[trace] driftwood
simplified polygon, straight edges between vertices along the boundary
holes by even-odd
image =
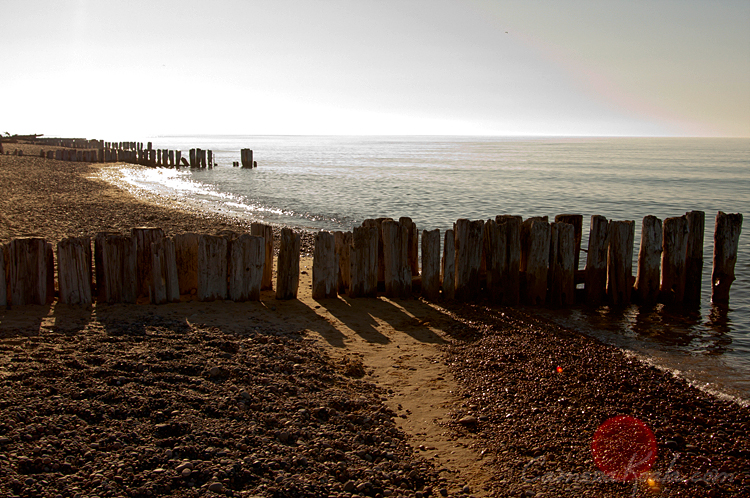
[[[153,277],[152,276],[152,268],[153,260],[151,250],[151,244],[163,240],[164,236],[164,231],[160,228],[136,227],[131,230],[131,235],[136,245],[137,253],[136,257],[138,296],[148,296]]]
[[[189,233],[174,235],[175,251],[177,264],[179,289],[180,294],[186,295],[197,294],[198,284],[198,257],[200,238],[199,234]]]
[[[662,248],[662,224],[661,220],[654,216],[649,216],[644,217],[642,224],[641,237],[637,268],[637,274],[635,288],[639,301],[645,304],[652,304],[656,302],[659,295],[660,283],[660,271]]]
[[[411,297],[411,270],[408,259],[409,226],[391,220],[384,220],[381,227],[381,231],[383,238],[384,260],[384,273],[385,293],[386,297],[404,299]]]
[[[346,293],[349,287],[351,266],[350,253],[352,242],[352,232],[335,231],[334,233],[335,239],[335,247],[338,264],[337,290],[340,295]]]
[[[264,274],[265,260],[265,238],[247,234],[242,234],[230,242],[228,269],[229,280],[228,285],[228,297],[234,301],[260,301],[261,283]]]
[[[439,300],[440,290],[440,232],[438,228],[431,231],[422,231],[421,244],[421,258],[422,262],[421,287],[421,293],[424,298],[428,300],[435,301]]]
[[[610,226],[610,239],[607,264],[607,293],[612,304],[616,306],[624,306],[630,304],[632,285],[632,264],[635,222],[631,221],[611,221]]]
[[[456,256],[455,251],[455,239],[454,230],[450,229],[445,231],[444,240],[444,245],[442,263],[442,295],[444,299],[452,300],[455,296],[455,260]]]
[[[92,259],[91,242],[89,237],[82,237],[78,238],[67,238],[60,241],[57,246],[59,301],[65,304],[79,304],[88,305],[92,303]]]
[[[52,246],[45,239],[36,237],[14,239],[9,243],[9,277],[10,299],[11,304],[16,305],[36,304],[41,305],[51,303],[54,299],[54,263]]]
[[[175,246],[174,241],[170,238],[165,237],[161,240],[154,242],[151,247],[152,261],[152,280],[150,288],[150,300],[152,304],[164,304],[170,302],[180,302],[180,296]]]
[[[261,290],[273,290],[273,265],[274,239],[273,228],[269,225],[258,223],[251,223],[251,235],[263,237],[264,239],[264,251],[265,257],[264,270],[261,285]]]
[[[570,223],[556,222],[551,224],[550,229],[549,289],[549,303],[555,306],[575,304],[575,283],[574,279],[576,246],[576,227]]]
[[[110,304],[119,303],[135,303],[137,298],[136,251],[135,243],[132,237],[118,234],[104,233],[98,233],[95,240],[95,252],[99,255],[96,260],[96,270],[97,278],[98,298]]]
[[[299,271],[301,239],[300,234],[288,228],[283,228],[281,232],[279,255],[277,261],[277,275],[276,298],[281,300],[294,299],[297,297],[299,284]]]
[[[378,255],[378,241],[379,237],[377,225],[373,223],[360,227],[354,227],[352,237],[352,245],[350,249],[350,272],[349,297],[375,297],[377,293]]]
[[[550,246],[550,225],[546,217],[533,217],[524,221],[521,227],[521,252],[520,269],[525,275],[521,283],[523,300],[526,304],[541,305],[546,302],[548,275],[549,252]]]
[[[586,300],[589,305],[595,306],[602,303],[606,294],[607,268],[608,249],[610,237],[609,223],[605,217],[598,215],[593,215],[591,218],[590,231],[585,272],[585,286]]]
[[[211,301],[217,299],[226,299],[228,287],[227,283],[228,267],[227,259],[228,251],[228,242],[226,238],[220,236],[204,235],[200,235],[198,253],[197,297],[199,301]]]
[[[693,211],[686,213],[688,222],[688,237],[685,267],[686,269],[684,302],[689,305],[694,306],[699,305],[701,298],[702,277],[703,271],[703,251],[705,228],[705,213],[701,211]]]
[[[686,216],[665,218],[663,226],[660,297],[663,303],[682,303],[684,296],[686,276],[685,268],[688,234],[688,222]]]
[[[312,299],[318,299],[335,298],[337,294],[337,278],[338,262],[336,256],[335,236],[332,232],[324,231],[320,231],[315,234],[313,257],[312,280]]]
[[[734,273],[743,218],[742,214],[728,214],[721,212],[717,213],[715,224],[712,276],[712,303],[720,305],[728,305],[730,288],[735,278]]]
[[[480,270],[483,245],[483,227],[485,223],[481,220],[471,221],[467,219],[458,219],[455,226],[455,299],[462,301],[469,301],[474,300],[479,296],[480,288]]]

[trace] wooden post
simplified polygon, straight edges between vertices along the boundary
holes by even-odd
[[[242,168],[249,169],[253,169],[253,151],[250,149],[241,149],[241,158]]]
[[[576,227],[572,224],[561,222],[551,223],[550,232],[549,292],[549,303],[555,306],[570,305],[575,304],[575,284],[574,275],[575,271],[576,235]]]
[[[110,304],[119,303],[135,303],[137,298],[137,288],[136,259],[137,251],[134,239],[130,236],[102,232],[97,235],[95,240],[96,244],[95,252],[99,255],[96,259],[96,268],[98,297]]]
[[[57,246],[59,301],[65,304],[79,304],[88,305],[92,303],[92,259],[91,242],[89,237],[82,237],[78,238],[67,238],[60,241]]]
[[[699,305],[701,298],[701,290],[703,267],[703,251],[705,227],[705,213],[702,211],[692,211],[686,214],[688,222],[688,238],[686,256],[686,272],[684,303],[693,306]]]
[[[259,236],[264,238],[264,259],[265,259],[262,279],[261,284],[261,290],[273,290],[273,266],[274,244],[274,239],[273,228],[269,225],[258,223],[251,223],[251,235]]]
[[[170,168],[173,168],[175,165],[175,151],[173,150],[168,150],[168,163]]]
[[[663,225],[660,297],[664,303],[682,303],[684,296],[686,276],[685,268],[688,234],[688,222],[686,216],[666,218]]]
[[[206,170],[207,166],[207,152],[208,151],[199,149],[201,153],[200,154],[201,168]]]
[[[437,301],[440,296],[440,266],[441,261],[440,254],[440,232],[438,228],[431,231],[422,230],[421,245],[421,258],[422,262],[421,285],[421,293],[424,298],[431,301]]]
[[[230,242],[230,255],[228,264],[229,280],[229,299],[236,301],[260,301],[261,284],[264,272],[265,262],[265,241],[263,237],[246,234],[243,234]]]
[[[337,290],[339,294],[343,294],[347,292],[350,280],[350,267],[351,263],[350,256],[350,251],[352,243],[352,232],[335,231],[334,233],[335,239],[335,248],[338,264],[338,269]]]
[[[635,290],[641,303],[648,304],[652,304],[656,302],[659,296],[660,280],[660,268],[662,249],[662,221],[654,216],[649,215],[643,218],[640,245],[637,267],[637,274],[635,286]]]
[[[190,149],[189,152],[189,160],[190,168],[196,168],[196,149]]]
[[[523,221],[521,216],[507,215],[500,215],[495,218],[500,233],[499,238],[504,239],[506,244],[505,255],[506,259],[504,264],[500,265],[502,269],[501,274],[502,304],[513,306],[518,304],[520,300],[520,270],[521,248],[521,226]]]
[[[390,218],[381,217],[374,220],[374,222],[378,229],[378,251],[377,266],[378,270],[377,277],[377,281],[378,285],[383,284],[384,286],[385,278],[384,249],[383,242],[383,235],[382,224],[386,221],[394,221]],[[373,220],[364,220],[363,225],[368,224],[373,222]]]
[[[712,303],[720,305],[727,305],[729,301],[729,294],[730,288],[735,278],[734,270],[736,265],[739,239],[743,219],[742,214],[727,214],[721,211],[717,213],[715,224],[712,281]]]
[[[500,227],[495,220],[489,219],[484,226],[484,250],[483,252],[486,270],[487,292],[491,301],[498,304],[503,302],[503,275],[507,261],[507,242],[505,238],[506,233]]]
[[[180,295],[190,295],[197,294],[198,284],[198,257],[200,238],[199,234],[189,233],[174,235],[175,252],[175,256],[177,268],[179,291]]]
[[[409,227],[391,220],[385,220],[382,224],[383,247],[384,251],[384,272],[385,294],[388,298],[406,299],[411,297],[411,272],[408,259],[408,247]]]
[[[602,303],[605,296],[607,277],[607,261],[610,236],[609,221],[603,216],[594,214],[591,218],[590,231],[585,272],[585,286],[586,300],[589,305],[596,306]]]
[[[610,239],[607,262],[607,293],[611,302],[615,306],[625,306],[630,304],[632,285],[632,264],[635,222],[631,221],[611,221],[610,226]]]
[[[377,226],[375,223],[353,228],[352,243],[350,250],[350,281],[348,295],[353,298],[358,297],[377,297],[378,251],[378,243],[379,235]]]
[[[444,299],[451,300],[455,298],[455,261],[456,257],[455,250],[455,239],[454,230],[450,229],[445,231],[444,240],[444,245],[442,263],[442,295]]]
[[[416,276],[419,275],[419,253],[418,232],[416,224],[408,217],[400,217],[398,222],[407,228],[408,239],[407,244],[407,254],[409,267],[410,267],[412,276]]]
[[[149,291],[149,296],[151,304],[164,304],[170,302],[179,302],[180,298],[175,248],[174,241],[170,238],[164,238],[151,244],[152,262],[152,279]]]
[[[212,150],[208,150],[207,153],[208,165],[208,169],[213,169],[213,154]]]
[[[181,151],[175,151],[175,165],[176,169],[179,169],[182,161]]]
[[[52,247],[45,239],[36,237],[26,237],[12,240],[9,245],[9,277],[10,301],[12,305],[20,305],[35,304],[42,305],[50,303],[54,300],[54,264]]]
[[[480,283],[479,275],[483,245],[483,228],[484,222],[481,220],[471,221],[467,219],[458,219],[455,226],[455,299],[462,301],[472,301],[479,297]]]
[[[0,243],[0,307],[5,307],[8,303],[7,296],[8,286],[6,267],[6,263],[7,259],[6,254],[6,246]],[[0,148],[0,154],[2,151]]]
[[[574,226],[575,247],[574,270],[578,270],[579,266],[582,237],[582,224],[583,216],[579,214],[559,214],[561,215],[556,215],[554,221],[557,222],[567,223]]]
[[[283,228],[281,232],[280,247],[277,263],[277,272],[276,299],[296,299],[299,285],[299,268],[301,239],[300,234],[295,232],[288,228]]]
[[[153,260],[151,252],[151,244],[164,239],[164,231],[160,228],[137,227],[131,229],[131,235],[135,242],[137,251],[137,277],[138,293],[139,297],[144,296],[148,297],[150,288],[153,280],[152,271]]]
[[[550,225],[546,217],[533,217],[524,221],[521,227],[521,250],[520,271],[525,273],[525,278],[521,279],[522,295],[525,304],[540,305],[546,303],[550,241]]]
[[[228,242],[225,237],[208,235],[202,234],[199,239],[198,256],[197,295],[199,301],[209,301],[217,299],[226,299],[227,295],[227,266]]]
[[[337,278],[338,262],[336,256],[336,251],[335,236],[332,232],[326,231],[320,231],[315,234],[314,241],[313,266],[312,273],[312,299],[318,299],[335,298],[337,294]]]

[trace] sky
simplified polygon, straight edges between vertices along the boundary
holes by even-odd
[[[158,135],[205,134],[259,135],[280,134],[580,136],[750,136],[750,1],[746,0],[520,0],[178,0],[3,0],[0,10],[0,132],[123,141]]]

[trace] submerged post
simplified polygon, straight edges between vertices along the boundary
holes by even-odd
[[[739,240],[743,218],[742,214],[727,214],[721,211],[717,213],[715,224],[712,278],[712,300],[714,304],[724,305],[728,304],[730,287],[735,279],[734,269],[736,264]]]
[[[686,214],[688,222],[688,237],[686,254],[685,271],[686,272],[684,302],[689,305],[694,306],[700,304],[703,267],[703,250],[705,227],[705,213],[702,211],[692,211]]]

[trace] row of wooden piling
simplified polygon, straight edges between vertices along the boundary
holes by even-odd
[[[317,300],[343,294],[353,297],[375,297],[382,291],[386,297],[402,299],[412,297],[416,287],[427,300],[451,299],[470,301],[484,298],[501,305],[571,305],[581,301],[595,306],[605,302],[618,306],[630,304],[633,291],[638,301],[696,304],[700,301],[705,213],[695,211],[662,221],[652,216],[644,217],[636,277],[632,276],[634,221],[609,221],[598,215],[592,217],[584,271],[577,270],[582,237],[582,215],[558,215],[551,224],[546,217],[499,216],[488,221],[460,219],[444,234],[442,255],[440,230],[422,231],[420,260],[418,228],[409,217],[368,219],[350,232],[316,232],[312,276],[312,296]],[[195,295],[198,300],[230,299],[236,301],[259,300],[261,290],[273,290],[272,277],[274,236],[269,225],[252,224],[249,234],[230,233],[222,236],[182,234],[167,238],[161,228],[134,228],[129,235],[103,232],[95,235],[92,266],[91,240],[86,237],[64,239],[57,245],[58,293],[61,303],[88,304],[96,300],[111,303],[133,303],[143,297],[156,304],[179,301],[181,295]],[[46,304],[55,296],[53,247],[42,238],[19,238],[0,249],[0,288],[0,304]],[[737,257],[742,215],[719,212],[716,216],[712,278],[712,302],[727,304]],[[277,262],[276,299],[296,299],[299,284],[300,234],[285,228],[281,233]]]

